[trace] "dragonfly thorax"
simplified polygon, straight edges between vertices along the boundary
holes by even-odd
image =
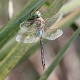
[[[36,25],[39,37],[40,36],[41,38],[44,28],[43,23],[43,19],[42,18],[38,18],[36,21]]]

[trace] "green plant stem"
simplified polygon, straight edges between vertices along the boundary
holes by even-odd
[[[6,57],[15,46],[17,43],[15,40],[15,37],[14,37],[9,41],[8,41],[4,47],[0,50],[0,62]]]
[[[60,11],[63,12],[64,16],[65,15],[69,13],[72,12],[78,8],[80,9],[80,0],[72,0],[70,1],[65,5],[62,7]]]

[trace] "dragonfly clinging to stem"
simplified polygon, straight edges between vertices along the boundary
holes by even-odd
[[[63,15],[61,12],[58,13],[54,16],[45,20],[43,19],[41,13],[38,11],[36,11],[34,15],[26,21],[22,22],[20,25],[20,27],[23,31],[21,34],[17,35],[16,40],[17,42],[28,43],[32,43],[36,42],[40,39],[41,53],[41,58],[43,69],[45,69],[45,64],[44,51],[42,37],[44,37],[46,39],[50,40],[54,40],[61,36],[63,33],[64,32],[60,29],[58,27],[58,30],[57,28],[55,32],[47,33],[47,34],[45,37],[43,34],[45,31],[49,29],[50,30],[51,30],[53,29],[49,28],[50,26],[60,21]]]

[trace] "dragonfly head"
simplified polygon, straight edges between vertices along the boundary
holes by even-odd
[[[43,15],[38,11],[36,11],[35,14],[36,16],[41,17]]]

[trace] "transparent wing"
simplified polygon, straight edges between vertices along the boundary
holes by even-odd
[[[50,28],[49,27],[53,25],[54,27],[54,24],[58,23],[61,19],[63,15],[60,11],[59,13],[58,13],[54,16],[50,18],[46,19],[45,23],[43,24],[45,24],[44,31],[48,30],[46,29],[53,30]],[[60,29],[54,29],[56,30],[52,32],[50,33],[49,33],[45,36],[43,37],[49,40],[54,40],[61,36],[63,33],[64,32]]]
[[[32,34],[33,35],[28,36],[18,35],[16,38],[17,43],[18,42],[27,43],[33,43],[38,41],[39,39],[40,38],[36,36]]]
[[[33,24],[27,28],[25,28],[26,26],[24,26],[24,25],[22,26],[23,27],[22,30],[24,31],[16,37],[16,40],[17,42],[22,42],[22,43],[34,43],[34,42],[37,42],[39,38],[38,34],[37,34],[36,23]],[[26,25],[26,24],[25,25]],[[23,26],[24,26],[24,27]]]
[[[63,15],[61,12],[58,12],[56,15],[50,18],[47,18],[44,23],[46,27],[45,26],[46,29],[50,27],[52,25],[58,23],[61,19]]]
[[[25,31],[30,31],[28,30],[33,31],[34,31],[35,28],[33,28],[37,25],[34,23],[33,25],[33,22],[27,21],[28,20],[25,21],[20,24],[20,28]]]
[[[63,33],[64,32],[60,29],[57,29],[56,31],[49,33],[45,36],[43,37],[46,39],[50,40],[54,40],[60,37]]]
[[[30,22],[29,21],[25,21],[21,23],[20,26],[21,29],[26,28],[27,29],[30,24]]]

